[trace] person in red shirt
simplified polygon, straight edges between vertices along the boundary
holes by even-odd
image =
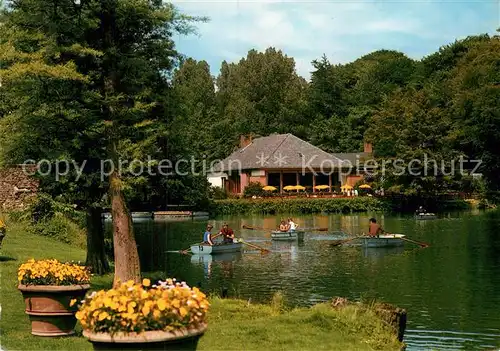
[[[379,235],[384,233],[384,231],[380,225],[377,222],[375,218],[371,218],[370,221],[369,226],[369,230],[368,235],[372,237],[378,237]]]
[[[225,243],[223,244],[228,244],[233,243],[234,235],[234,233],[232,229],[228,227],[228,223],[224,223],[222,228],[219,233],[220,234],[222,234],[224,238],[223,242]]]

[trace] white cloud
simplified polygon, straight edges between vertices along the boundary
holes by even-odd
[[[185,13],[194,15],[207,16],[212,20],[208,23],[199,25],[200,38],[178,41],[179,48],[189,55],[201,60],[210,55],[216,61],[215,68],[220,67],[221,60],[237,61],[251,49],[263,50],[271,45],[296,58],[298,73],[308,78],[312,68],[311,61],[320,58],[323,53],[334,62],[345,62],[377,49],[407,49],[413,42],[427,43],[427,50],[420,47],[414,51],[420,53],[437,49],[436,44],[443,45],[443,32],[451,32],[456,37],[463,35],[458,29],[455,15],[449,13],[449,5],[445,5],[427,2],[386,2],[362,1],[353,2],[293,0],[285,2],[260,0],[240,1],[181,0],[173,2]],[[213,68],[215,63],[209,62]]]

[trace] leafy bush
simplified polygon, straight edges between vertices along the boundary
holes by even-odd
[[[223,188],[216,186],[211,186],[210,189],[210,198],[216,200],[220,200],[229,198],[228,197],[227,193]]]
[[[293,199],[281,198],[269,198],[256,200],[240,199],[231,199],[215,201],[211,208],[211,212],[218,215],[247,213],[262,213],[266,214],[283,213],[315,213],[328,212],[332,213],[351,212],[381,211],[387,209],[387,205],[378,199],[373,197],[354,197],[352,198],[297,198]]]
[[[10,214],[11,219],[19,221],[30,221],[35,224],[39,222],[43,222],[51,220],[55,216],[59,214],[73,221],[80,226],[85,227],[85,213],[76,209],[73,205],[54,200],[51,196],[40,192],[32,201],[27,208],[21,211],[17,211]]]
[[[247,198],[250,197],[257,196],[257,197],[265,195],[264,192],[262,184],[258,182],[251,182],[245,187],[243,196]]]
[[[86,235],[85,230],[72,220],[59,213],[55,213],[52,218],[41,220],[28,226],[28,230],[31,234],[44,236],[52,238],[65,243],[84,248],[86,244]]]
[[[45,220],[50,220],[54,215],[55,211],[54,207],[54,202],[50,196],[44,194],[40,194],[32,204],[29,208],[31,213],[31,217],[33,222],[37,222]]]

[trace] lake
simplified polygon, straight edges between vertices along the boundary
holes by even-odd
[[[207,221],[176,221],[172,222],[147,220],[135,222],[142,268],[146,275],[176,278],[188,282],[191,286],[200,285],[205,292],[221,292],[224,287],[231,296],[258,302],[268,302],[274,292],[282,291],[289,305],[309,305],[329,300],[335,296],[368,301],[375,299],[406,308],[408,312],[408,322],[404,340],[408,345],[408,350],[434,349],[461,350],[483,350],[500,347],[500,212],[475,212],[441,214],[437,220],[419,221],[410,216],[377,214],[376,218],[388,232],[405,234],[412,239],[429,243],[431,247],[423,249],[409,243],[404,248],[378,248],[369,249],[354,245],[332,248],[328,245],[331,240],[345,238],[340,231],[357,234],[366,232],[369,214],[355,215],[310,215],[293,217],[300,227],[329,227],[332,231],[306,233],[304,243],[271,242],[269,231],[253,231],[240,229],[243,224],[271,228],[279,224],[281,216],[255,216],[218,218],[210,221],[217,231],[225,220],[234,229],[237,237],[241,237],[252,243],[271,249],[273,253],[262,255],[256,251],[212,257],[193,256],[167,252],[186,248],[200,241]]]

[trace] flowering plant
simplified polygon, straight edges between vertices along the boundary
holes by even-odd
[[[90,280],[90,274],[86,267],[73,263],[62,263],[55,259],[49,260],[43,260],[35,261],[34,259],[30,259],[19,267],[18,272],[18,280],[20,284],[29,285],[55,285],[59,286],[64,285],[88,284]]]
[[[183,282],[179,283],[171,278],[150,287],[150,282],[147,278],[140,284],[134,284],[133,280],[122,284],[117,288],[105,291],[94,292],[83,300],[79,310],[76,315],[84,330],[109,333],[124,332],[161,331],[170,331],[185,328],[196,328],[205,324],[207,311],[210,306],[205,294],[197,288],[191,288]]]

